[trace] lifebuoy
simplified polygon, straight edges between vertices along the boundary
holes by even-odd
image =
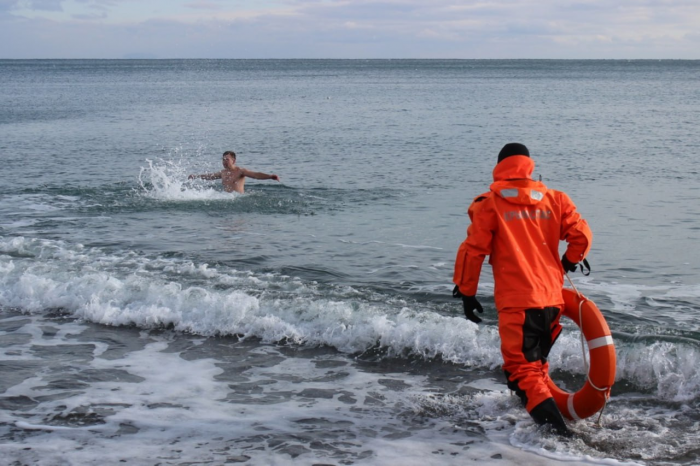
[[[583,387],[575,393],[570,393],[558,388],[550,378],[548,382],[548,386],[562,414],[570,420],[580,420],[591,416],[603,409],[610,395],[610,391],[614,382],[616,369],[616,354],[610,330],[602,314],[595,304],[584,296],[568,288],[563,288],[563,295],[565,304],[563,314],[574,321],[579,327],[588,344],[590,365],[587,378]]]

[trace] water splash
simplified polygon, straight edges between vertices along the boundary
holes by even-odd
[[[207,182],[199,180],[188,180],[188,176],[191,172],[188,165],[182,161],[164,160],[155,160],[146,159],[147,166],[141,167],[138,179],[140,188],[139,193],[145,197],[157,200],[178,202],[185,201],[219,200],[234,201],[242,195],[236,193],[228,193],[220,190],[220,183]]]

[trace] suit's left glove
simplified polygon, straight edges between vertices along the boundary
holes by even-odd
[[[476,296],[466,296],[461,293],[457,285],[453,290],[453,297],[462,299],[465,316],[468,320],[478,324],[483,320],[474,313],[475,310],[479,312],[479,313],[483,313],[483,308],[476,298]]]

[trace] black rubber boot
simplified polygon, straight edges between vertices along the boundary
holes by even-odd
[[[572,433],[567,426],[563,417],[556,404],[554,398],[549,398],[532,409],[529,414],[538,425],[550,425],[558,435],[566,437],[572,437]]]

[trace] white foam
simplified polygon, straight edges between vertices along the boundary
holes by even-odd
[[[202,335],[239,335],[259,338],[266,342],[288,341],[299,344],[332,346],[345,353],[360,353],[378,345],[391,355],[414,354],[428,359],[438,357],[457,364],[494,369],[501,365],[499,337],[496,326],[470,323],[457,313],[453,316],[441,315],[429,306],[385,297],[369,299],[350,287],[320,288],[297,278],[271,274],[257,275],[228,268],[219,269],[182,260],[144,257],[132,252],[106,254],[99,250],[67,245],[61,242],[20,238],[3,238],[0,242],[0,251],[21,257],[0,256],[0,305],[38,312],[51,308],[64,308],[76,317],[107,325],[136,325],[143,328],[170,327],[178,331]],[[700,375],[695,347],[681,342],[618,345],[618,380],[624,378],[666,400],[685,401],[696,398],[700,393]],[[578,330],[571,324],[561,336],[550,357],[551,367],[577,374],[585,373]],[[193,281],[207,285],[194,287]]]
[[[218,465],[230,457],[250,458],[252,464],[306,464],[330,461],[324,449],[308,450],[296,459],[278,450],[279,443],[308,445],[309,437],[318,439],[318,432],[329,433],[328,427],[314,425],[319,419],[327,423],[338,438],[324,442],[327,446],[338,445],[357,464],[438,464],[457,465],[469,461],[487,461],[500,455],[499,464],[552,465],[563,457],[573,465],[610,462],[576,460],[575,452],[562,456],[537,450],[538,436],[518,449],[508,445],[508,433],[516,422],[532,423],[505,390],[477,393],[471,396],[432,396],[427,377],[405,373],[365,372],[332,356],[341,369],[324,368],[308,358],[283,358],[273,345],[248,349],[250,355],[258,354],[267,364],[244,366],[237,375],[256,388],[245,396],[246,402],[231,400],[229,382],[216,379],[224,372],[218,365],[226,360],[184,358],[170,347],[172,333],[160,335],[142,333],[141,339],[146,345],[117,357],[102,358],[105,344],[95,344],[93,359],[85,362],[91,371],[126,372],[133,378],[94,382],[54,397],[55,391],[43,379],[51,374],[39,373],[9,388],[4,396],[43,399],[38,405],[19,414],[2,410],[2,422],[25,431],[21,441],[0,444],[0,453],[5,459],[40,464],[94,464],[97,457],[102,465],[138,461],[149,463],[166,458],[176,462],[208,461]],[[46,337],[41,329],[46,324],[34,316],[19,332],[33,335],[29,347],[76,344],[66,336],[84,330],[79,322],[64,322],[60,333]],[[432,422],[423,428],[406,429],[403,411],[408,404],[419,415],[427,410]],[[487,437],[465,431],[464,425],[476,422],[484,427]],[[87,424],[62,422],[77,413],[84,413]],[[386,379],[402,384],[401,390],[386,389]],[[305,391],[325,391],[329,396],[304,396]],[[92,413],[100,421],[90,423]],[[138,432],[124,432],[125,426]]]
[[[266,341],[288,340],[299,343],[330,345],[347,352],[362,352],[378,343],[396,355],[408,351],[428,357],[439,355],[448,360],[464,364],[496,366],[499,362],[496,331],[492,327],[480,329],[460,317],[447,317],[431,312],[380,304],[325,297],[296,279],[276,276],[256,277],[249,274],[223,273],[206,266],[196,266],[192,263],[162,260],[162,271],[179,275],[188,274],[206,277],[213,285],[208,288],[189,286],[169,280],[150,271],[158,267],[158,262],[128,254],[124,257],[100,256],[99,252],[65,248],[61,243],[15,239],[3,243],[0,249],[13,249],[42,257],[44,262],[3,261],[3,289],[0,293],[1,304],[37,312],[47,308],[61,307],[70,310],[75,316],[107,325],[138,325],[146,328],[171,326],[178,330],[204,335],[235,334],[258,337]],[[215,290],[213,284],[222,283],[245,288],[248,283],[255,289],[264,288],[272,282],[281,282],[296,289],[298,297],[282,299],[257,298],[239,289]],[[118,263],[128,263],[131,273],[121,276],[109,270]]]
[[[2,423],[32,433],[23,443],[0,445],[0,455],[38,464],[58,450],[57,462],[81,464],[99,458],[108,465],[130,458],[175,458],[179,461],[220,461],[233,442],[271,432],[283,439],[299,435],[299,419],[320,418],[339,423],[352,422],[350,435],[358,439],[357,445],[347,442],[347,448],[358,454],[372,449],[372,457],[355,460],[355,464],[388,464],[406,458],[406,464],[463,464],[465,460],[487,461],[497,453],[504,464],[625,464],[601,456],[601,452],[587,445],[628,444],[631,438],[645,437],[630,448],[651,458],[673,456],[675,444],[661,440],[668,423],[679,412],[654,412],[612,399],[604,420],[613,427],[597,432],[587,420],[571,426],[586,441],[567,443],[541,433],[502,384],[486,378],[465,384],[477,392],[467,396],[432,395],[429,380],[420,375],[361,372],[354,365],[343,366],[342,386],[358,403],[346,404],[336,398],[284,396],[285,401],[269,404],[266,397],[309,390],[340,391],[338,381],[308,359],[280,357],[275,364],[246,368],[243,374],[259,392],[245,395],[261,404],[244,404],[228,401],[231,391],[215,359],[186,360],[169,348],[168,334],[142,332],[146,345],[117,358],[103,358],[108,345],[95,342],[90,368],[101,371],[124,371],[144,381],[95,381],[55,399],[41,372],[8,389],[4,396],[47,400],[18,417],[2,411]],[[69,337],[82,331],[80,321],[63,322],[50,338],[44,335],[43,309],[60,307],[80,318],[109,325],[137,325],[143,328],[170,326],[175,330],[203,335],[240,334],[273,342],[283,339],[302,344],[329,345],[351,354],[379,346],[400,357],[407,352],[429,359],[436,356],[466,366],[496,369],[501,363],[496,327],[476,325],[458,316],[445,316],[399,299],[367,300],[350,286],[325,289],[293,277],[219,269],[182,260],[145,257],[133,252],[110,253],[55,241],[4,237],[0,241],[0,305],[20,308],[34,313],[14,319],[27,322],[17,332],[31,336],[31,344],[17,340],[6,360],[39,361],[32,348],[84,343]],[[619,366],[626,379],[653,388],[655,398],[684,401],[698,396],[696,358],[692,347],[669,343],[649,346],[646,352],[634,345],[623,346]],[[561,337],[551,357],[552,365],[573,373],[584,370],[577,330],[571,325]],[[394,413],[403,405],[434,420],[430,429],[419,430],[406,437],[383,438],[403,427]],[[256,450],[255,439],[246,444],[245,454],[258,464],[308,464],[309,455],[293,459],[268,447]],[[107,409],[103,423],[88,426],[55,424],[49,420],[87,409]],[[474,434],[465,431],[474,421],[485,430],[485,439],[464,444]],[[407,385],[403,390],[385,390],[380,379],[394,379]],[[678,440],[686,452],[694,432]],[[122,433],[124,425],[140,430],[136,436]],[[274,346],[261,346],[250,351],[275,352]],[[371,400],[381,399],[381,405],[366,409]],[[188,286],[192,279],[207,286]]]
[[[9,230],[23,228],[27,227],[32,226],[40,222],[40,220],[32,219],[24,219],[8,222],[0,222],[0,226]]]
[[[668,342],[658,341],[651,343],[638,343],[618,349],[617,377],[635,381],[641,387],[654,390],[660,398],[678,402],[690,401],[698,397],[700,390],[700,375],[697,362],[700,357],[698,349],[692,346]]]
[[[245,396],[251,403],[231,402],[228,382],[217,380],[222,371],[212,359],[187,360],[169,349],[169,336],[143,335],[146,345],[119,358],[100,358],[97,349],[89,367],[95,370],[127,372],[141,381],[93,381],[87,388],[66,393],[54,400],[40,373],[8,389],[5,395],[46,399],[37,406],[18,415],[2,410],[2,421],[24,431],[21,441],[0,443],[0,453],[6,459],[45,465],[70,464],[110,464],[173,461],[179,463],[196,461],[222,465],[229,458],[249,458],[252,464],[307,464],[330,461],[333,456],[322,449],[307,449],[297,459],[277,450],[280,443],[309,446],[310,436],[328,447],[339,448],[359,465],[395,463],[421,465],[437,461],[441,464],[456,465],[475,460],[486,461],[498,454],[503,466],[550,464],[548,458],[511,447],[499,437],[496,442],[475,437],[452,423],[461,413],[484,410],[487,424],[500,427],[511,423],[512,401],[503,393],[474,397],[472,401],[450,396],[431,402],[457,414],[436,417],[432,425],[406,432],[403,419],[395,415],[405,404],[425,397],[425,378],[401,373],[365,373],[350,365],[342,366],[342,385],[332,376],[337,371],[320,368],[307,358],[278,358],[274,364],[247,367],[238,374],[257,386],[258,392]],[[64,425],[54,422],[80,412],[97,415],[100,423]],[[407,386],[405,390],[387,390],[382,380],[399,380]],[[65,340],[43,340],[39,331],[31,344],[66,344]],[[262,357],[277,356],[277,350],[272,347],[260,347],[256,350]],[[303,396],[306,390],[324,391],[332,395],[324,397]],[[286,394],[274,403],[253,401],[277,394]],[[318,420],[341,427],[343,432],[314,424]],[[324,442],[320,432],[338,437]],[[338,400],[343,393],[355,400]]]
[[[31,212],[40,215],[44,213],[60,211],[73,206],[80,201],[80,198],[72,196],[41,194],[15,194],[2,197],[2,209],[13,211],[15,213],[24,213]]]
[[[498,381],[494,379],[480,379],[467,383],[466,385],[477,389],[491,391],[499,391],[499,392],[504,390],[504,385],[503,381]]]
[[[700,297],[700,285],[695,284],[667,283],[656,285],[651,285],[620,283],[598,282],[588,278],[581,278],[576,280],[578,289],[585,294],[605,295],[613,302],[613,311],[621,311],[627,315],[645,317],[638,305],[642,301],[650,306],[678,310],[677,306],[660,302],[667,299],[682,300],[694,300]],[[697,317],[693,311],[690,316],[694,321],[694,326],[697,330],[700,326]],[[687,317],[682,315],[674,315],[674,319]]]
[[[217,200],[233,201],[241,195],[237,193],[228,193],[220,189],[221,183],[217,180],[209,182],[200,180],[188,180],[189,170],[185,164],[168,160],[146,160],[147,166],[141,168],[139,175],[140,190],[138,194],[148,198],[164,201],[173,201],[177,202],[188,201]]]
[[[485,456],[477,445],[476,458],[492,458],[496,452],[502,456],[501,460],[509,463],[533,465],[565,462],[573,465],[592,464],[615,465],[636,465],[637,463],[619,461],[608,457],[603,453],[587,446],[585,441],[579,440],[564,441],[556,435],[546,435],[532,420],[521,407],[518,397],[509,394],[509,390],[503,390],[504,385],[500,384],[501,390],[491,379],[482,379],[466,385],[483,391],[467,396],[445,396],[419,395],[412,399],[414,411],[432,418],[443,419],[454,424],[456,429],[471,425],[477,420],[490,442],[483,445],[492,452]],[[583,421],[569,426],[575,431],[577,436],[590,437],[589,421]],[[510,445],[515,448],[510,449],[505,446]],[[451,444],[458,445],[459,441]],[[598,435],[604,436],[605,432]]]

